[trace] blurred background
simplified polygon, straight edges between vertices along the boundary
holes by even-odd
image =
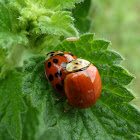
[[[132,102],[140,108],[140,92],[139,94],[140,86],[140,35],[140,1],[138,0],[104,0],[91,0],[91,8],[89,12],[89,15],[91,19],[92,23],[91,22],[90,32],[94,32],[95,34],[95,38],[103,38],[108,40],[112,42],[112,44],[109,48],[115,50],[121,54],[125,59],[121,64],[122,65],[129,70],[130,73],[136,77],[129,86],[133,91],[133,92],[137,98],[133,101]]]

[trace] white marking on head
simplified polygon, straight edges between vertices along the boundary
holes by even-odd
[[[45,60],[47,61],[48,60],[54,56],[55,56],[64,52],[59,51],[55,51],[57,52],[49,52],[46,56]]]
[[[79,59],[75,59],[68,63],[66,67],[66,71],[68,72],[72,72],[77,71],[90,65],[90,62],[84,59],[83,59],[77,58]]]

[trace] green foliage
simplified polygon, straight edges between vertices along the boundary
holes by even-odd
[[[73,16],[75,19],[74,23],[76,27],[79,31],[81,33],[83,33],[88,32],[91,26],[91,21],[89,17],[91,2],[91,0],[85,0],[84,2],[77,4],[76,3],[76,8],[72,9]]]
[[[28,41],[25,35],[21,33],[17,34],[17,33],[6,32],[2,32],[1,34],[0,32],[0,42],[1,44],[0,45],[5,48],[8,47],[13,46],[11,45],[15,46],[12,44],[27,44],[28,42]]]
[[[139,102],[140,96],[139,92],[140,90],[139,86],[140,84],[140,66],[139,59],[140,49],[139,44],[140,40],[139,36],[140,30],[139,17],[140,9],[138,5],[139,0],[128,1],[126,0],[123,1],[119,0],[113,0],[115,1],[109,0],[104,1],[100,0],[93,0],[91,7],[91,12],[90,16],[92,20],[92,24],[90,32],[95,32],[96,34],[96,38],[101,38],[101,37],[109,39],[112,42],[114,50],[118,51],[125,57],[125,61],[123,61],[122,65],[129,69],[132,73],[134,73],[136,77],[135,79],[130,86],[134,91],[137,97],[137,98],[133,103],[140,107],[140,100]]]
[[[88,18],[91,0],[87,0],[83,2],[83,0],[4,0],[0,0],[0,81],[0,139],[5,140],[38,140],[42,139],[55,140],[74,140],[81,139],[93,140],[98,139],[102,140],[121,139],[140,139],[140,111],[130,104],[130,103],[135,97],[126,86],[132,81],[133,77],[129,72],[119,65],[123,58],[117,52],[113,51],[108,48],[110,42],[102,39],[93,39],[94,34],[84,34],[76,41],[69,42],[65,40],[66,37],[77,36],[78,38],[79,33],[86,33],[90,28],[90,21]],[[64,114],[64,112],[67,108],[65,101],[67,97],[63,96],[59,101],[54,100],[59,97],[52,88],[46,77],[43,77],[44,73],[44,66],[45,56],[48,51],[59,51],[70,51],[78,57],[87,59],[97,67],[101,76],[102,82],[102,93],[97,103],[89,109],[78,109],[71,107],[71,110]],[[71,10],[76,5],[76,9]],[[75,22],[72,15],[76,18]],[[73,24],[74,21],[75,27]]]
[[[0,80],[0,100],[1,98],[0,107],[0,124],[4,125],[8,130],[12,137],[19,140],[21,139],[22,131],[21,116],[21,112],[25,112],[26,110],[26,106],[22,98],[21,93],[21,82],[22,78],[21,74],[13,71],[14,72],[10,72],[7,76],[6,79],[2,80]]]
[[[102,87],[103,85],[101,96],[96,104],[90,108],[85,110],[72,108],[68,113],[63,113],[66,108],[65,101],[65,97],[59,101],[55,101],[56,97],[56,93],[49,88],[46,80],[46,86],[43,80],[39,80],[41,75],[38,75],[38,72],[43,73],[43,62],[44,58],[38,57],[33,57],[30,62],[26,64],[25,68],[30,74],[33,73],[34,80],[26,82],[29,78],[27,77],[28,73],[24,73],[25,77],[23,84],[23,92],[29,89],[29,86],[31,91],[35,91],[33,87],[38,87],[38,90],[35,90],[41,95],[36,102],[42,102],[45,122],[48,127],[55,127],[59,128],[60,133],[64,139],[89,139],[87,140],[94,139],[139,139],[140,129],[140,120],[139,122],[140,112],[136,108],[128,103],[135,98],[133,94],[127,89],[125,85],[129,84],[133,78],[125,69],[118,65],[121,62],[122,58],[119,54],[113,51],[107,50],[109,42],[104,40],[93,40],[93,34],[86,34],[82,36],[77,41],[71,42],[64,41],[55,48],[55,50],[70,51],[78,56],[88,60],[94,64],[99,70],[102,80]],[[45,90],[39,87],[43,85],[47,88]],[[34,103],[34,99],[32,99],[33,93],[31,92],[30,93],[31,98]],[[32,69],[32,72],[29,72]],[[44,96],[44,99],[41,97]],[[40,63],[36,62],[39,61]]]
[[[35,44],[34,45],[32,44],[34,47],[31,47],[31,51],[35,51],[33,52],[38,54],[39,54],[39,53],[47,55],[46,54],[46,52],[50,52],[53,51],[54,48],[61,42],[60,39],[62,37],[51,35],[48,36],[44,35],[45,36],[38,37],[37,41],[33,43]]]
[[[3,31],[7,31],[11,30],[12,27],[11,22],[11,21],[8,9],[4,6],[4,4],[0,2],[0,10],[1,8],[0,17],[0,25],[1,23],[0,30]]]
[[[74,27],[73,22],[73,17],[71,16],[71,12],[65,11],[63,11],[57,4],[57,7],[55,1],[46,1],[39,0],[39,1],[34,0],[28,1],[30,0],[13,0],[9,1],[1,0],[0,5],[1,12],[0,13],[0,25],[1,23],[0,30],[0,53],[2,57],[1,56],[0,64],[1,66],[1,61],[5,61],[6,63],[5,65],[4,62],[0,73],[0,77],[5,77],[7,73],[7,72],[16,67],[19,66],[19,62],[16,61],[19,60],[21,65],[22,64],[24,59],[21,58],[24,57],[25,52],[22,48],[24,47],[26,49],[30,52],[35,54],[38,53],[44,54],[44,52],[51,50],[60,42],[60,37],[62,36],[63,38],[67,37],[76,36],[79,34],[76,28]],[[64,1],[60,2],[60,6],[62,3],[62,5],[66,3],[69,5],[67,8],[70,8],[71,5],[74,6],[74,3],[80,2],[80,0],[79,1],[73,0],[72,2],[68,1]],[[13,50],[16,50],[17,46],[21,48],[22,51],[17,55],[13,55]],[[47,2],[49,7],[50,9],[47,8]],[[6,50],[2,50],[2,46],[4,49]],[[11,56],[12,58],[12,63],[11,60]],[[50,7],[51,5],[52,7],[51,9]]]
[[[38,121],[39,112],[37,108],[33,108],[30,101],[28,97],[25,99],[25,102],[28,107],[28,111],[22,115],[22,117],[23,130],[22,139],[25,140],[35,140],[36,138],[36,134],[38,130],[39,120]],[[24,125],[25,124],[27,125]],[[27,133],[28,132],[30,133]]]
[[[46,7],[49,8],[54,8],[58,6],[59,5],[61,9],[70,8],[70,9],[76,6],[73,4],[78,3],[79,3],[83,1],[84,0],[48,0],[46,4]]]
[[[70,16],[70,12],[58,11],[54,13],[51,17],[52,18],[44,17],[43,17],[40,19],[39,26],[42,32],[43,33],[47,33],[57,35],[65,35],[66,37],[77,36],[78,36],[78,33],[74,26],[71,25],[71,24],[74,19]]]
[[[1,8],[0,17],[0,25],[1,23],[0,32],[0,42],[1,46],[5,47],[9,46],[8,47],[13,45],[13,43],[17,44],[21,44],[34,47],[33,45],[37,40],[37,38],[42,36],[42,35],[46,34],[46,36],[53,35],[59,36],[62,35],[66,37],[74,36],[78,36],[78,32],[74,26],[73,24],[73,20],[75,20],[71,17],[71,13],[69,12],[57,10],[58,11],[47,9],[46,8],[46,2],[41,0],[37,2],[35,1],[28,1],[24,0],[24,1],[17,0],[13,0],[6,4],[4,5],[1,1],[0,4],[0,10]],[[68,3],[69,6],[74,6],[74,2],[81,2],[79,1],[75,1],[75,0],[71,3],[70,1],[64,1],[60,3],[63,5],[62,3]],[[54,7],[56,3],[54,2],[48,1],[48,5],[50,8],[50,6]]]
[[[24,69],[24,75],[25,75],[23,79],[22,87],[22,91],[23,95],[30,95],[31,97],[31,101],[34,106],[36,106],[40,104],[41,104],[42,101],[47,93],[47,91],[50,87],[49,82],[48,84],[47,79],[43,78],[42,79],[42,75],[44,75],[44,62],[45,58],[41,56],[35,56],[37,57],[32,57],[25,66]],[[43,84],[38,84],[38,83],[42,83]]]
[[[45,140],[47,138],[49,140],[63,140],[61,136],[62,135],[59,135],[58,129],[51,128],[49,129],[39,138]]]
[[[23,1],[25,2],[24,6],[20,1],[15,2],[15,0],[12,0],[11,4],[18,10],[20,14],[18,20],[19,18],[19,24],[21,28],[25,30],[32,36],[36,35],[37,36],[41,35],[42,34],[61,35],[68,36],[77,36],[78,34],[77,30],[75,28],[72,23],[73,23],[73,18],[71,17],[69,12],[52,9],[46,9],[51,6],[51,7],[58,6],[58,4],[57,5],[53,5],[57,3],[56,2],[50,1],[42,1],[40,0],[36,2],[37,1]],[[65,3],[65,1],[64,0],[61,4],[64,2]],[[70,3],[71,2],[66,2],[66,3]],[[74,4],[74,0],[72,4]],[[57,2],[59,3],[61,2]]]
[[[5,50],[2,48],[0,48],[0,57],[1,55],[0,63],[0,67],[3,65],[5,57],[6,57],[6,50]]]
[[[27,44],[28,40],[27,42],[27,39],[23,33],[14,33],[13,30],[11,19],[8,9],[4,6],[4,4],[0,2],[0,26],[1,24],[0,29],[0,46],[4,47],[8,47],[12,45],[14,44],[12,43],[23,44]]]
[[[11,136],[8,134],[7,130],[4,126],[0,126],[0,139],[3,140],[12,140]]]

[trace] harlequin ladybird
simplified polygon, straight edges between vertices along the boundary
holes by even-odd
[[[65,90],[65,94],[67,98],[69,103],[74,107],[82,109],[85,109],[90,107],[95,104],[101,93],[102,85],[100,75],[97,68],[92,64],[91,65],[89,61],[82,59],[76,59],[67,64],[66,70],[69,74],[66,77],[64,83]]]
[[[52,85],[52,86],[57,92],[61,94],[65,94],[64,91],[64,80],[67,74],[67,72],[66,74],[64,70],[66,67],[67,63],[73,60],[74,59],[76,59],[76,56],[70,52],[63,52],[59,51],[57,52],[51,52],[47,54],[46,61],[44,64],[45,64],[45,72],[48,79]]]

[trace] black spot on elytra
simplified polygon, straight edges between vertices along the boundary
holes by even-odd
[[[58,63],[58,59],[53,59],[54,64],[55,63]]]
[[[61,81],[62,85],[64,85],[64,80]]]
[[[57,77],[57,78],[61,77],[62,73],[61,71],[57,71],[59,72],[55,73],[55,77]]]
[[[53,75],[51,73],[48,78],[50,82],[53,81]]]
[[[63,56],[64,56],[64,53],[61,53],[58,55]]]
[[[68,63],[64,62],[62,64],[62,68],[66,68],[67,64]]]
[[[69,53],[69,55],[74,56],[72,53]]]
[[[58,83],[57,82],[56,87],[57,89],[61,91],[63,90],[63,86]]]
[[[51,66],[51,62],[48,62],[48,68],[52,67]]]

